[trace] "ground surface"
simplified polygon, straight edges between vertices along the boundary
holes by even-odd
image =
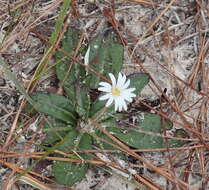
[[[94,166],[88,172],[85,179],[72,188],[76,190],[112,190],[161,189],[165,190],[178,189],[193,189],[204,190],[209,189],[208,180],[209,165],[208,167],[209,102],[209,4],[205,1],[169,1],[165,0],[159,1],[144,1],[136,0],[124,1],[108,0],[102,1],[79,0],[74,2],[69,12],[68,25],[82,30],[86,44],[99,34],[109,29],[115,31],[124,43],[124,65],[123,72],[127,74],[138,72],[147,72],[153,79],[136,100],[147,100],[152,101],[160,97],[165,89],[168,100],[161,111],[174,120],[174,129],[185,129],[186,138],[191,138],[190,143],[186,144],[188,148],[177,151],[171,151],[140,153],[141,156],[157,167],[167,170],[174,180],[181,179],[186,186],[180,187],[164,177],[158,172],[152,170],[143,163],[136,160],[135,164],[143,164],[142,170],[137,170],[144,180],[137,179],[138,184],[133,182],[133,177],[127,179],[115,172]],[[0,1],[0,33],[1,55],[21,84],[26,88],[30,82],[36,69],[43,59],[44,51],[48,44],[36,34],[39,34],[47,40],[53,30],[62,0],[46,1],[42,0],[36,1],[13,1],[9,4],[5,1]],[[10,81],[0,65],[0,147],[11,142],[3,151],[10,152],[36,152],[41,150],[34,145],[31,140],[38,127],[35,122],[37,118],[31,118],[21,110],[21,103],[23,96],[17,89],[16,85]],[[0,157],[0,187],[6,189],[12,183],[12,189],[35,189],[23,181],[14,183],[13,178],[16,174],[11,172],[12,164],[18,164],[22,167],[28,167],[31,163],[31,159],[14,157],[6,160]],[[41,77],[34,91],[58,92],[58,81],[52,68]],[[45,166],[41,166],[37,172],[46,176],[50,177],[50,163]],[[8,138],[11,131],[15,126],[15,134],[20,136],[13,142]],[[71,189],[47,181],[51,189]],[[40,133],[34,138],[41,141],[44,137]],[[53,57],[49,61],[49,65],[53,63]],[[127,162],[133,163],[129,159]]]

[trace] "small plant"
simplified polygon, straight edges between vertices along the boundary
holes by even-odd
[[[80,47],[79,54],[85,57],[85,64],[90,67],[99,74],[97,75],[91,72],[82,66],[69,60],[68,58],[59,52],[56,55],[56,73],[59,80],[65,91],[66,96],[62,96],[54,94],[35,93],[31,96],[35,104],[35,108],[48,115],[53,116],[46,122],[44,130],[47,136],[44,142],[46,148],[50,146],[55,150],[62,152],[72,150],[83,150],[92,149],[92,145],[99,146],[99,148],[112,148],[108,144],[101,142],[98,143],[98,139],[92,137],[91,134],[93,133],[108,140],[108,138],[95,127],[92,121],[96,121],[101,127],[105,126],[105,129],[126,144],[134,148],[161,148],[166,146],[163,142],[163,137],[154,134],[162,132],[163,126],[173,124],[168,122],[163,122],[163,119],[158,115],[142,111],[138,117],[138,124],[139,128],[123,128],[117,124],[118,118],[123,118],[127,113],[120,111],[128,109],[127,103],[132,101],[133,97],[139,94],[144,87],[149,83],[149,76],[145,73],[136,73],[126,77],[121,72],[123,61],[123,46],[117,42],[114,32],[107,35],[102,35],[98,36],[90,42],[88,49]],[[70,186],[83,179],[88,168],[88,164],[85,160],[91,160],[91,155],[82,153],[83,154],[62,154],[66,157],[84,160],[83,163],[76,163],[57,161],[53,162],[52,171],[58,183]],[[80,31],[73,29],[68,29],[62,42],[62,49],[66,51],[69,55],[73,55],[79,40]],[[111,79],[111,81],[105,82],[99,78],[103,75],[107,80]],[[171,145],[175,143],[178,144],[175,140]],[[117,82],[115,77],[118,77]]]

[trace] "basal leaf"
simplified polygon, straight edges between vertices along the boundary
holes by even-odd
[[[71,186],[75,184],[77,182],[82,180],[85,176],[85,174],[88,168],[88,164],[80,163],[62,162],[58,161],[53,164],[52,170],[55,177],[57,181],[61,184]],[[92,138],[88,134],[80,133],[75,130],[73,130],[68,133],[60,144],[57,148],[59,150],[65,151],[69,150],[84,149],[91,149],[92,147]],[[80,154],[81,159],[90,159],[90,156],[84,154]]]
[[[63,139],[59,144],[57,147],[57,149],[62,151],[75,150],[80,150],[91,149],[92,145],[92,137],[89,135],[82,132],[80,132],[76,130],[71,130]],[[84,154],[80,154],[80,156],[86,159],[89,158],[91,158]]]
[[[104,70],[104,66],[106,61],[104,60],[107,58],[108,54],[108,50],[105,48],[104,49],[104,45],[102,41],[102,36],[98,36],[97,38],[93,39],[93,40],[90,44],[89,62],[89,66],[96,71],[102,74]],[[98,84],[100,80],[100,78],[94,74],[90,73],[87,74],[89,74],[86,80],[86,82],[89,88],[97,88]]]
[[[108,59],[105,65],[104,70],[104,74],[106,75],[111,72],[112,73],[116,76],[117,76],[120,71],[121,71],[123,63],[124,50],[122,44],[119,43],[114,40],[114,34],[111,34],[108,38],[106,44],[107,42],[108,55]]]
[[[90,47],[89,52],[90,50],[89,57],[89,66],[95,70],[96,71],[105,76],[109,73],[118,74],[119,70],[120,72],[122,67],[123,61],[123,46],[115,40],[115,34],[111,33],[105,36],[103,35],[98,36],[90,42]],[[96,75],[91,73],[88,73],[92,75],[88,75],[87,80],[86,80],[89,87],[89,88],[93,88],[93,89],[98,87],[98,83],[100,82],[100,78]]]
[[[137,115],[138,120],[137,125],[143,129],[144,130],[158,133],[162,132],[162,124],[161,117],[159,115],[150,113],[142,112]]]
[[[79,65],[71,61],[65,56],[60,52],[56,52],[56,71],[58,79],[60,80],[62,85],[63,85],[66,92],[73,104],[75,104],[76,100],[76,86],[81,77],[85,77],[85,69]],[[62,47],[60,47],[70,55],[73,55],[77,46],[79,42],[81,32],[80,31],[75,29],[69,28],[66,32],[62,41]]]
[[[80,117],[85,119],[88,118],[89,114],[90,104],[90,98],[88,90],[84,85],[78,85],[76,89],[76,109],[77,113],[81,116]]]
[[[47,135],[45,139],[44,138],[44,143],[50,145],[51,145],[58,141],[61,141],[68,131],[72,130],[72,126],[67,125],[66,122],[61,122],[63,121],[59,120],[53,118],[51,119],[46,121],[43,131]]]
[[[162,148],[163,146],[163,138],[155,136],[148,135],[133,129],[121,129],[117,127],[110,127],[106,128],[111,134],[115,136],[128,145],[132,147],[140,149],[157,148]]]
[[[69,8],[71,3],[71,0],[64,0],[62,6],[60,10],[59,15],[57,18],[55,25],[54,30],[51,35],[50,39],[49,39],[51,43],[55,43],[57,39],[58,38],[60,33],[62,30],[64,20],[68,13]]]
[[[58,79],[61,81],[61,85],[63,85],[66,93],[69,98],[74,106],[76,101],[76,99],[75,101],[76,95],[75,91],[76,87],[76,83],[75,70],[75,66],[73,66],[73,63],[65,60],[67,58],[64,58],[64,60],[59,62],[56,66],[56,71]]]
[[[90,109],[89,118],[91,118],[93,121],[96,117],[97,118],[97,122],[102,123],[106,125],[111,124],[115,124],[117,120],[121,118],[121,114],[119,113],[115,113],[114,105],[113,105],[109,107],[105,107],[106,102],[104,101],[97,100],[96,102],[91,105]],[[105,108],[105,111],[102,109]],[[100,116],[100,117],[97,116],[101,115]]]
[[[75,149],[75,144],[77,137],[79,133],[79,132],[75,130],[72,130],[66,134],[64,138],[59,144],[59,146],[57,146],[57,149],[63,151],[65,151]]]
[[[98,139],[94,139],[96,145],[98,145],[100,149],[108,150],[115,149],[115,147],[114,147],[109,144],[102,141]],[[108,135],[103,134],[100,130],[96,130],[95,133],[96,135],[102,139],[106,140],[106,141],[114,144],[114,141],[107,136]]]
[[[82,118],[83,117],[87,117],[89,108],[90,100],[88,97],[88,89],[84,86],[83,85],[83,81],[86,77],[85,68],[71,61],[66,57],[59,52],[56,55],[56,61],[57,59],[56,68],[57,76],[63,85],[66,93],[69,99],[73,105],[75,105],[76,110]],[[64,36],[65,36],[62,41],[62,47],[65,51],[71,55],[73,55],[76,48],[79,42],[81,32],[78,30],[69,28],[65,34]]]
[[[138,120],[139,120],[137,124],[139,127],[139,129],[135,128],[127,128],[123,129],[118,127],[107,127],[106,129],[112,134],[128,145],[135,148],[141,149],[162,148],[166,147],[167,146],[165,142],[164,141],[163,137],[159,136],[157,136],[157,134],[161,134],[164,126],[165,125],[162,121],[161,117],[159,115],[150,113],[140,113],[142,114],[138,115]],[[181,146],[184,142],[182,141],[169,139],[168,142],[170,147],[177,146]],[[150,133],[145,133],[147,132],[152,132]]]
[[[97,100],[96,102],[91,105],[91,107],[89,115],[90,118],[94,118],[92,117],[97,113],[103,108],[105,107],[105,103],[106,102]]]
[[[53,165],[52,167],[53,173],[58,183],[69,186],[73,186],[75,183],[81,181],[85,176],[88,166],[87,164],[81,163],[64,162],[56,161]]]
[[[40,111],[48,115],[50,115],[56,118],[71,124],[74,125],[76,124],[77,118],[77,114],[74,109],[74,107],[66,97],[65,99],[65,97],[53,94],[48,94],[38,93],[31,96],[35,103],[33,106]]]
[[[128,77],[130,80],[130,87],[135,88],[137,89],[134,92],[134,93],[139,94],[142,90],[149,82],[149,75],[145,73],[135,73],[128,76]]]
[[[64,138],[57,148],[59,150],[65,151],[69,150],[84,149],[89,149],[91,148],[92,140],[90,135],[80,132],[76,130],[71,130]]]

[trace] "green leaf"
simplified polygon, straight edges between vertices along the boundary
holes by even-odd
[[[56,52],[56,71],[58,79],[60,80],[63,85],[67,95],[74,105],[76,102],[76,88],[78,84],[79,86],[79,81],[82,79],[80,78],[85,76],[85,69],[81,66],[71,61],[65,56],[60,52]],[[80,31],[75,29],[69,28],[66,32],[62,41],[62,46],[61,48],[70,55],[74,55],[73,54],[79,42],[81,32]]]
[[[110,138],[99,130],[95,130],[95,134],[102,139],[106,141],[106,142],[104,142],[98,138],[94,137],[94,146],[95,144],[98,148],[99,146],[99,149],[104,150],[115,150],[118,148],[115,146],[110,145],[113,144],[115,144],[115,142]],[[115,152],[110,154],[117,155],[117,157],[121,159],[125,159],[125,154],[122,152]],[[107,142],[112,143],[111,144],[105,143]]]
[[[85,174],[88,168],[88,164],[83,164],[85,163],[79,164],[80,163],[62,162],[58,161],[53,164],[52,171],[58,183],[65,185],[71,186],[75,184],[77,182],[82,180],[85,176]],[[74,149],[84,149],[84,150],[93,148],[92,147],[92,139],[90,135],[82,133],[83,132],[79,133],[77,130],[73,130],[68,133],[60,144],[57,148],[59,150],[65,151]],[[80,156],[84,159],[90,159],[90,155],[80,154]]]
[[[91,143],[92,145],[92,137],[89,135],[85,133],[81,136],[83,137],[80,139],[79,146],[80,149],[85,149],[83,150],[87,149],[91,149],[92,147]]]
[[[163,138],[156,136],[154,136],[148,135],[133,129],[122,129],[114,127],[110,127],[106,128],[111,134],[115,136],[128,145],[135,148],[142,149],[159,148],[165,147],[163,145]]]
[[[162,132],[164,125],[160,116],[156,114],[148,113],[141,113],[141,115],[138,115],[139,122],[137,124],[139,127],[139,129],[127,128],[123,129],[118,127],[107,127],[106,129],[112,134],[118,138],[123,142],[132,147],[140,149],[141,149],[163,148],[167,146],[165,145],[163,137],[154,135],[156,134],[160,134]],[[170,147],[179,146],[180,146],[185,142],[178,140],[169,139],[168,142]],[[145,132],[153,132],[149,134]]]
[[[89,114],[90,104],[90,98],[88,90],[85,86],[78,85],[76,89],[76,96],[77,94],[76,98],[77,102],[76,103],[76,110],[78,114],[79,114],[81,118],[85,119],[88,118]]]
[[[97,100],[96,102],[91,105],[90,109],[89,118],[91,118],[93,121],[96,117],[98,122],[103,123],[115,123],[117,118],[118,119],[121,118],[119,113],[116,114],[114,109],[114,105],[110,106],[111,107],[106,107],[106,110],[103,114],[102,111],[103,113],[103,108],[105,108],[105,106],[106,102],[104,101]],[[97,117],[99,116],[97,115],[101,115],[98,119]],[[114,113],[114,118],[113,116]]]
[[[57,119],[67,122],[70,124],[75,125],[77,121],[77,114],[74,109],[73,105],[71,104],[69,100],[62,96],[57,95],[53,94],[48,94],[39,93],[32,95],[31,98],[36,102],[33,106],[40,111],[48,115],[50,115]]]
[[[106,36],[100,35],[95,38],[91,43],[90,41],[89,66],[92,68],[96,71],[105,76],[109,73],[113,73],[115,76],[121,70],[123,62],[123,46],[117,42],[115,40],[115,34],[111,33]],[[98,87],[98,83],[100,82],[100,78],[94,74],[89,73],[91,74],[87,76],[86,82],[89,88],[93,88],[93,89]]]
[[[114,37],[115,36],[114,34],[110,34],[107,38],[108,38],[106,44],[107,42],[108,56],[108,60],[106,64],[105,63],[104,72],[105,76],[106,74],[111,72],[112,73],[116,76],[121,71],[123,63],[123,58],[124,52],[122,44],[115,42]]]
[[[105,107],[106,102],[97,100],[96,102],[91,105],[89,116],[91,118],[93,118],[93,116]]]
[[[98,100],[94,103],[92,103],[90,110],[89,117],[93,119],[101,112],[104,107],[105,109],[105,106],[106,102],[104,101]],[[114,111],[114,106],[109,106],[111,107],[106,107],[106,110],[102,117],[102,119],[109,117],[110,117],[110,114],[112,114],[116,111]]]
[[[126,78],[130,79],[130,87],[135,88],[137,89],[134,92],[134,93],[139,94],[142,90],[149,82],[149,78],[150,78],[148,74],[144,73],[135,73],[130,75]]]
[[[137,123],[138,126],[147,131],[155,132],[158,133],[162,132],[162,124],[161,117],[159,115],[151,113],[142,112],[138,114],[137,117],[139,121]]]
[[[64,0],[58,17],[55,24],[54,30],[51,35],[50,40],[51,43],[55,43],[60,34],[60,33],[62,29],[64,20],[68,13],[71,2],[71,0]]]
[[[56,142],[63,139],[63,138],[66,134],[66,132],[70,132],[68,131],[72,130],[72,126],[67,125],[66,123],[61,121],[62,120],[58,120],[53,118],[51,119],[46,121],[43,131],[43,132],[47,134],[46,138],[44,139],[44,143],[47,144],[51,145]]]
[[[116,148],[114,147],[109,144],[99,140],[100,139],[94,139],[96,145],[98,145],[100,149],[105,150],[113,150]],[[113,145],[114,143],[114,141],[107,136],[108,135],[103,134],[100,130],[96,130],[95,133],[97,136],[107,141],[108,142],[112,143]]]
[[[71,130],[64,138],[62,141],[62,142],[59,143],[59,146],[57,146],[57,149],[63,151],[72,150],[70,149],[75,149],[75,144],[77,137],[79,133],[79,132],[75,130]]]
[[[108,55],[108,52],[106,48],[104,48],[104,46],[102,42],[102,36],[98,36],[97,38],[93,39],[93,40],[90,44],[89,62],[89,66],[96,71],[102,74],[104,71],[104,67],[106,60],[105,60]],[[100,80],[100,78],[94,74],[90,73],[89,74],[86,80],[88,82],[86,82],[89,88],[97,88],[98,84]]]
[[[56,72],[59,79],[63,85],[66,93],[69,99],[73,105],[75,105],[76,110],[81,117],[82,118],[87,118],[88,116],[90,104],[89,91],[90,90],[83,85],[83,81],[86,76],[85,68],[71,61],[66,57],[59,52],[57,52],[56,57],[57,62],[56,65]],[[64,36],[65,36],[63,40],[62,41],[62,47],[68,54],[73,55],[73,53],[79,42],[81,32],[78,30],[69,28],[65,34]]]
[[[76,130],[71,130],[64,138],[59,144],[57,147],[58,150],[65,151],[75,149],[73,150],[80,149],[86,150],[84,149],[91,149],[92,145],[92,140],[91,136],[82,132],[80,132]],[[84,154],[81,154],[81,157],[83,157],[83,155],[86,159],[88,157]]]
[[[57,149],[59,150],[66,151],[72,149],[78,149],[76,148],[83,149],[90,149],[91,147],[92,141],[91,136],[90,136],[87,134],[85,134],[76,130],[71,130],[64,138],[62,142],[61,141],[58,147],[57,145]]]
[[[72,186],[77,182],[81,181],[85,176],[87,169],[88,165],[86,164],[80,164],[68,162],[64,162],[56,161],[53,165],[52,167],[53,173],[58,183],[61,184],[69,186]]]

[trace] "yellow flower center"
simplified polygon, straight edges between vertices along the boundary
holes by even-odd
[[[111,92],[113,96],[119,96],[121,92],[118,88],[112,88]]]

